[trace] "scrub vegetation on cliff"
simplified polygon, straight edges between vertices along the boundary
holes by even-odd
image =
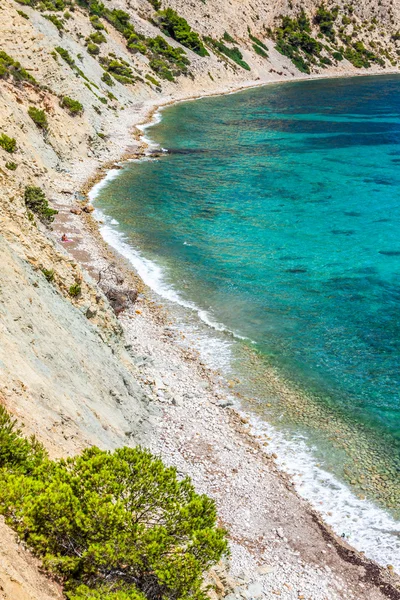
[[[206,596],[202,586],[204,573],[227,552],[227,543],[224,530],[218,527],[215,503],[206,496],[197,494],[188,477],[179,478],[175,468],[165,466],[161,460],[142,448],[120,448],[113,452],[102,451],[95,447],[86,449],[82,454],[65,460],[51,461],[44,448],[34,437],[26,439],[14,421],[0,405],[0,475],[2,482],[0,494],[0,511],[26,544],[42,559],[45,567],[63,582],[67,597],[71,600],[95,599],[110,600],[130,600],[167,598],[173,600],[203,600]]]

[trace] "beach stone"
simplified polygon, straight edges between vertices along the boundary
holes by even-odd
[[[222,408],[226,408],[232,406],[233,406],[233,404],[232,400],[228,399],[223,399],[218,402],[217,405],[218,406]]]
[[[258,568],[257,571],[260,575],[265,575],[271,573],[275,570],[273,566],[267,565],[265,565]]]
[[[262,596],[263,594],[263,587],[261,583],[259,582],[255,582],[257,583],[253,583],[248,587],[247,592],[247,597],[250,598],[258,598]]]
[[[86,213],[91,213],[95,210],[93,205],[87,204],[89,205],[85,205],[82,210]]]
[[[81,215],[82,213],[82,209],[78,207],[73,207],[70,209],[70,213],[77,215]]]
[[[106,289],[103,288],[103,290],[112,307],[114,311],[117,315],[127,309],[131,304],[135,303],[137,298],[137,294],[136,290],[125,288],[119,288],[111,286]]]
[[[95,317],[97,313],[97,309],[89,306],[89,307],[86,311],[86,316],[89,320],[90,319]]]

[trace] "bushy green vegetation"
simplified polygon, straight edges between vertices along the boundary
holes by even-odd
[[[161,1],[159,0],[148,0],[151,5],[152,5],[155,10],[159,10],[161,7]]]
[[[58,18],[56,15],[52,14],[45,14],[44,17],[45,18],[53,23],[58,30],[59,31],[63,31],[64,29],[64,21]]]
[[[108,57],[101,57],[100,60],[101,64],[106,71],[110,74],[118,81],[123,84],[132,84],[137,80],[128,62],[120,58],[118,58],[113,54],[109,54]]]
[[[183,45],[201,56],[208,56],[208,53],[198,34],[192,30],[190,26],[185,19],[177,14],[177,12],[170,8],[158,12],[158,22],[162,31]]]
[[[152,69],[154,71],[158,74],[160,78],[170,81],[174,81],[174,76],[172,72],[169,68],[167,63],[160,59],[154,58],[150,60],[149,65]]]
[[[260,56],[264,58],[268,58],[268,53],[262,49],[259,45],[254,43],[252,46],[254,51]]]
[[[105,30],[105,28],[103,24],[101,22],[98,16],[94,14],[90,17],[90,21],[94,29],[101,31]]]
[[[335,41],[335,34],[334,25],[339,13],[339,9],[337,6],[331,10],[327,9],[325,5],[321,4],[318,8],[315,18],[315,22],[319,27],[321,33],[327,37],[333,42]]]
[[[27,20],[29,20],[29,16],[24,12],[20,10],[17,10],[17,13],[22,17]]]
[[[102,3],[95,0],[79,0],[79,4],[83,7],[89,10],[91,22],[101,25],[98,17],[102,17],[106,20],[118,31],[123,35],[126,41],[128,49],[133,53],[138,53],[148,56],[151,67],[159,76],[173,81],[175,77],[181,74],[188,74],[187,66],[191,63],[185,56],[185,51],[181,48],[173,48],[161,35],[154,38],[147,37],[137,32],[130,20],[129,14],[119,9],[109,9]],[[131,68],[131,74],[121,74],[113,68],[109,71],[116,74],[115,78],[122,83],[128,84],[133,83],[138,79],[133,73]],[[103,67],[107,69],[107,59],[101,57],[100,61]],[[118,59],[121,64],[125,62],[125,66],[132,68],[124,61]]]
[[[41,270],[44,276],[48,282],[53,282],[55,277],[55,273],[54,269],[50,269],[42,268]]]
[[[317,9],[314,21],[319,30],[318,39],[328,38],[329,46],[311,37],[310,21],[303,9],[297,18],[281,17],[281,24],[274,32],[277,50],[290,58],[300,71],[310,73],[312,66],[326,67],[332,65],[333,61],[341,61],[345,58],[358,68],[369,68],[373,62],[383,66],[385,65],[384,56],[388,61],[393,59],[384,47],[379,49],[372,40],[368,49],[362,41],[357,39],[359,28],[355,25],[355,21],[351,19],[345,14],[341,16],[342,27],[339,20],[339,7],[328,9],[323,2]],[[352,35],[347,35],[344,28],[353,21],[354,25]],[[353,11],[351,5],[347,5],[343,8],[351,15]],[[337,33],[343,43],[343,47],[337,45]],[[378,48],[374,53],[370,48]]]
[[[2,147],[6,152],[11,153],[15,152],[17,146],[15,138],[12,138],[7,135],[1,132],[0,137],[0,147]]]
[[[206,496],[197,494],[189,478],[179,478],[175,468],[165,466],[161,460],[142,448],[121,448],[109,453],[94,447],[87,449],[79,456],[53,462],[34,437],[27,441],[4,409],[0,407],[0,511],[26,544],[42,559],[45,567],[63,581],[66,595],[71,600],[206,600],[206,593],[202,586],[203,574],[227,552],[225,532],[217,526],[215,503]]]
[[[190,63],[189,59],[186,57],[185,52],[182,48],[175,48],[168,44],[166,40],[161,36],[157,36],[154,38],[148,38],[147,43],[148,47],[153,51],[154,55],[158,55],[164,58],[175,65],[183,72],[187,69],[186,68]]]
[[[237,42],[229,33],[225,31],[223,35],[223,40],[229,43],[236,44],[237,44]]]
[[[43,223],[47,225],[54,221],[54,216],[59,212],[53,209],[49,206],[48,201],[42,189],[34,186],[26,186],[24,194],[24,198],[27,209],[37,216]]]
[[[61,57],[71,68],[75,68],[75,62],[67,50],[59,46],[55,48],[55,50]]]
[[[160,87],[160,82],[149,74],[146,74],[145,77],[150,83],[157,87]]]
[[[61,103],[60,103],[62,107],[67,109],[72,116],[78,115],[82,113],[83,111],[83,105],[78,101],[66,96],[64,96],[61,101]]]
[[[252,35],[249,31],[249,37],[253,43],[263,49],[267,54],[268,52],[268,47],[259,39],[256,36]]]
[[[91,42],[90,41],[87,45],[87,50],[91,55],[95,56],[99,54],[100,53],[100,49],[98,45]]]
[[[9,472],[21,474],[29,474],[47,458],[47,454],[42,445],[37,441],[35,437],[28,439],[22,435],[22,430],[18,428],[16,420],[11,418],[4,407],[0,405],[0,470],[5,469]]]
[[[111,76],[108,72],[104,72],[101,79],[102,79],[103,82],[110,86],[114,86],[115,85],[113,80]]]
[[[356,41],[351,45],[346,48],[343,53],[343,56],[352,63],[355,67],[360,68],[369,68],[372,62],[377,63],[383,66],[384,64],[383,59],[378,56],[372,51],[367,49],[361,41]]]
[[[229,58],[241,67],[246,70],[250,70],[250,66],[243,60],[243,56],[239,48],[229,48],[221,41],[216,40],[210,37],[205,37],[204,39],[205,43],[211,47],[214,52],[224,55]]]
[[[101,31],[97,31],[93,33],[87,38],[88,43],[89,42],[91,42],[95,44],[99,44],[104,43],[107,41],[105,36]]]
[[[301,72],[310,73],[310,64],[316,64],[316,57],[319,58],[322,48],[322,44],[311,36],[311,26],[310,21],[303,9],[296,18],[291,18],[287,16],[281,17],[281,25],[275,30],[276,49],[282,54],[290,58],[295,65]]]
[[[78,283],[74,283],[76,284],[71,285],[68,291],[69,295],[72,297],[76,298],[80,296],[81,294],[81,285]]]
[[[5,51],[0,50],[0,78],[7,78],[12,77],[15,84],[24,81],[32,84],[37,85],[35,78],[25,69],[21,65],[18,61],[16,61],[10,56],[4,52]]]
[[[14,171],[16,170],[18,166],[17,163],[16,163],[12,161],[7,161],[5,165],[7,169]]]
[[[28,108],[28,114],[35,124],[41,129],[45,131],[48,129],[48,123],[46,113],[42,110],[32,106]]]
[[[338,51],[334,51],[332,54],[332,56],[335,60],[340,62],[341,61],[344,59],[343,55],[339,52]]]

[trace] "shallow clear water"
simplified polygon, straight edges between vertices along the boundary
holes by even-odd
[[[236,352],[236,366],[246,390],[251,390],[261,411],[271,401],[271,419],[308,436],[329,468],[361,490],[394,510],[399,507],[400,421],[400,76],[388,76],[294,83],[264,87],[232,95],[179,104],[164,110],[161,123],[150,129],[150,138],[170,152],[159,159],[130,164],[99,193],[98,205],[118,223],[127,240],[163,269],[165,283],[179,291],[180,298],[201,308],[209,318],[253,342],[241,341]],[[296,407],[272,392],[266,373],[270,369],[305,397]]]

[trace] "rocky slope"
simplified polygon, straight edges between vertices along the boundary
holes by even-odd
[[[281,0],[266,3],[260,0],[163,0],[161,8],[171,7],[187,20],[208,54],[203,56],[162,33],[165,28],[154,10],[157,3],[144,0],[107,0],[104,5],[47,0],[43,2],[3,0],[0,10],[0,401],[24,423],[28,433],[36,433],[55,456],[73,453],[89,443],[111,448],[124,443],[158,445],[153,439],[161,408],[149,399],[149,391],[126,344],[120,324],[95,279],[102,264],[91,265],[93,280],[78,263],[91,261],[83,243],[72,258],[57,240],[64,227],[81,229],[83,215],[71,215],[69,210],[83,199],[78,191],[100,166],[138,152],[133,129],[158,104],[189,97],[235,89],[242,86],[299,77],[398,70],[400,3],[387,0],[351,3],[342,1],[328,5],[319,22],[315,21],[319,3],[307,0],[299,5]],[[62,592],[39,573],[36,562],[17,544],[4,523],[1,522],[0,600],[59,598]],[[26,186],[40,187],[60,212],[53,232],[25,205]],[[307,23],[301,22],[301,7],[306,11]],[[281,15],[291,17],[283,28]]]

